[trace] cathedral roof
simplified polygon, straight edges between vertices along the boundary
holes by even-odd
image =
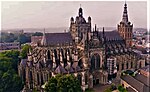
[[[46,37],[46,41],[47,45],[54,45],[61,44],[72,43],[72,37],[70,33],[47,33],[45,35]]]
[[[64,68],[60,65],[56,68],[55,73],[66,73],[68,72],[64,69],[66,68]]]
[[[26,66],[27,60],[28,59],[21,59],[20,66],[21,64],[24,68]]]
[[[123,39],[120,35],[116,30],[112,30],[114,31],[108,31],[106,32],[105,30],[105,35],[106,41],[117,40],[123,40]],[[99,32],[99,34],[102,38],[103,36],[103,32]]]

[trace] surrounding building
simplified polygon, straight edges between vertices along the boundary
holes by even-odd
[[[38,46],[38,44],[40,44],[43,36],[31,36],[31,46],[34,47]]]
[[[9,43],[0,43],[0,48],[1,52],[3,50],[10,50],[15,49],[17,49],[15,50],[20,49],[20,43],[18,42],[13,42]]]
[[[78,13],[78,16],[74,19],[75,18],[71,17],[70,24],[70,30],[69,32],[61,33],[45,33],[44,31],[43,36],[41,42],[32,50],[34,51],[29,51],[27,60],[21,60],[18,66],[18,70],[21,77],[25,82],[25,89],[31,90],[34,88],[38,90],[39,90],[43,89],[41,87],[44,83],[48,81],[48,79],[57,74],[73,74],[79,79],[82,89],[84,90],[87,88],[92,88],[97,84],[106,84],[111,77],[120,77],[120,73],[122,70],[131,69],[135,69],[139,67],[139,64],[143,66],[145,66],[145,60],[142,58],[138,57],[136,53],[132,51],[132,31],[133,25],[131,25],[128,21],[127,8],[127,4],[125,4],[124,9],[123,15],[123,19],[122,20],[118,26],[118,30],[114,30],[109,32],[105,32],[105,29],[101,30],[101,31],[97,29],[96,24],[94,30],[92,31],[91,21],[91,17],[88,17],[88,21],[87,22],[83,16],[83,10],[80,6]]]
[[[140,70],[140,74],[141,74],[147,77],[150,77],[150,65],[146,65],[148,66],[143,67],[140,69],[138,70]]]
[[[150,65],[148,65],[139,69],[139,73],[134,76],[127,75],[121,76],[121,84],[126,88],[128,88],[126,89],[130,92],[149,92],[150,90],[150,75],[149,77],[150,69]]]

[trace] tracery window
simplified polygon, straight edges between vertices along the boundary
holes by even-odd
[[[101,68],[100,67],[100,58],[99,54],[94,54],[91,58],[91,66],[90,69],[92,70]]]

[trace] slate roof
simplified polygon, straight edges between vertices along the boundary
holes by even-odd
[[[121,76],[121,79],[125,81],[130,85],[140,92],[149,92],[150,88],[150,87],[147,86],[147,84],[145,84],[143,80],[145,79],[141,78],[143,79],[139,81],[139,80],[136,79],[138,78],[135,78],[129,75],[123,75],[125,76]],[[142,82],[141,83],[141,81],[142,81]]]
[[[150,81],[147,79],[149,78],[141,74],[137,74],[134,78],[136,79],[145,85],[149,87],[150,87]]]
[[[121,76],[121,80],[122,79],[128,83],[130,85],[140,92],[143,92],[143,86],[145,85],[135,79],[129,75],[123,75],[125,76]]]
[[[114,31],[108,31],[106,32],[105,30],[105,36],[107,41],[108,41],[111,40],[109,41],[114,40],[123,40],[123,39],[120,35],[116,30],[112,30]],[[103,32],[101,32],[103,31],[99,32],[99,34],[102,38],[103,36]]]
[[[147,72],[150,72],[150,65],[148,65],[146,66],[141,68],[141,70],[143,70]]]
[[[21,59],[20,65],[23,65],[21,66],[26,67],[27,59]]]
[[[60,65],[56,68],[55,73],[67,73],[67,71]]]
[[[72,43],[72,37],[70,33],[47,33],[45,34],[46,38],[47,45],[52,45],[61,44]]]

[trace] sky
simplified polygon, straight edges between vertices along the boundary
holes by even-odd
[[[1,28],[4,29],[24,28],[52,28],[65,27],[69,27],[70,23],[70,18],[73,17],[75,18],[78,14],[78,10],[80,6],[80,3],[83,10],[83,15],[86,20],[87,20],[88,16],[91,16],[92,20],[92,27],[95,23],[99,27],[117,27],[122,18],[124,3],[124,1],[25,1],[4,1],[2,2],[1,3]],[[147,2],[145,1],[128,1],[127,3],[129,20],[132,24],[133,22],[134,27],[142,28],[146,28],[147,26]]]

